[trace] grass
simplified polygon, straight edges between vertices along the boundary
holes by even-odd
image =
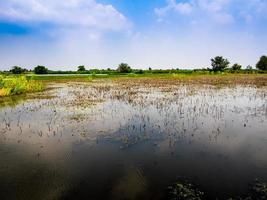
[[[160,80],[164,79],[172,82],[179,83],[203,84],[216,85],[227,85],[244,84],[262,86],[267,86],[267,74],[261,74],[257,73],[251,74],[245,74],[222,72],[224,73],[206,73],[206,74],[195,72],[193,73],[161,73],[155,74],[151,73],[137,74],[133,73],[125,74],[57,74],[37,75],[31,74],[27,75],[28,79],[41,81],[46,82],[66,82],[70,81],[85,82],[89,82],[98,79],[107,79],[116,81],[125,79],[134,80],[138,81],[139,80],[147,79],[147,81],[153,79]]]
[[[40,82],[33,80],[29,80],[24,76],[9,76],[5,77],[0,75],[0,97],[3,97],[15,95],[27,93],[34,92],[42,91],[44,88],[43,84]]]

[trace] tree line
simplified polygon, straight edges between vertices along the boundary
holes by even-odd
[[[44,66],[38,66],[33,69],[33,71],[30,71],[26,69],[22,68],[18,66],[14,66],[10,71],[10,73],[15,74],[21,74],[26,73],[33,72],[36,74],[65,74],[72,73],[85,74],[89,73],[91,74],[98,73],[96,74],[104,73],[102,74],[109,73],[133,73],[140,74],[144,73],[144,70],[141,70],[133,69],[126,63],[120,63],[116,70],[113,70],[109,68],[107,70],[103,70],[95,69],[87,70],[84,65],[78,66],[78,67],[76,72],[72,71],[53,71],[49,70]],[[230,68],[230,62],[225,58],[221,56],[217,56],[211,59],[211,68],[202,69],[199,71],[221,72],[225,71],[226,70],[234,71],[238,71],[242,70],[242,66],[237,63],[233,64]],[[261,56],[259,61],[258,61],[256,65],[256,69],[264,71],[267,70],[267,56],[263,55],[265,56]],[[155,73],[164,73],[168,71],[169,72],[173,70],[154,70],[153,71],[151,67],[145,71],[149,71]],[[250,65],[246,67],[246,70],[252,70],[252,65],[251,67]],[[187,70],[182,70],[176,69],[176,71],[189,71]],[[188,70],[191,71],[195,71],[193,70]]]

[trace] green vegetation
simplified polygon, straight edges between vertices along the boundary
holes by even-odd
[[[78,72],[85,72],[86,71],[85,66],[81,65],[82,66],[78,66]]]
[[[18,66],[15,66],[9,71],[13,74],[21,74],[27,72],[27,70],[22,68]]]
[[[168,187],[169,192],[168,195],[168,199],[171,200],[202,200],[204,195],[204,193],[200,191],[192,184],[188,181],[178,181],[172,185]]]
[[[130,73],[132,70],[130,66],[126,63],[122,63],[118,66],[117,70],[118,72],[123,73]]]
[[[34,68],[35,75],[36,74],[48,74],[48,69],[46,67],[42,66],[38,66]]]
[[[227,67],[228,69],[228,67],[230,63],[229,61],[221,56],[216,56],[216,57],[211,59],[212,72],[213,71],[215,72],[220,71],[224,71]]]
[[[232,70],[237,71],[237,70],[241,70],[242,66],[237,63],[236,63],[232,66]]]
[[[0,75],[0,97],[26,93],[31,92],[33,92],[42,91],[43,89],[44,88],[42,83],[34,81],[35,80],[26,80],[28,79],[24,76],[18,76],[13,77],[11,76],[5,77]]]
[[[22,67],[15,66],[9,71],[1,72],[6,75],[13,74],[25,74],[32,77],[33,74],[40,75],[45,75],[47,76],[42,78],[35,76],[34,77],[35,80],[51,80],[68,79],[97,77],[119,77],[123,76],[130,77],[164,76],[169,74],[186,75],[198,75],[233,74],[267,74],[267,56],[262,56],[254,69],[251,65],[249,65],[243,69],[240,64],[236,63],[229,67],[230,62],[225,58],[221,56],[217,56],[211,59],[211,68],[193,69],[181,69],[177,68],[169,69],[153,69],[149,66],[148,69],[136,69],[132,68],[126,63],[120,63],[116,70],[111,68],[103,69],[87,69],[85,65],[78,66],[77,71],[72,71],[50,70],[43,66],[38,66],[33,69],[35,70],[29,70],[21,68]],[[49,77],[46,75],[52,75]]]
[[[168,187],[168,198],[166,199],[175,200],[199,200],[206,199],[205,196],[204,192],[201,192],[195,185],[190,182],[186,180],[180,180],[182,181],[177,181],[177,182]],[[227,200],[266,200],[267,198],[267,184],[260,181],[256,179],[253,183],[250,184],[249,188],[248,193],[241,197],[230,198]]]
[[[259,61],[256,65],[256,68],[260,70],[267,70],[267,56],[262,56]]]

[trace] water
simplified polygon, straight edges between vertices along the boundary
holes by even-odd
[[[50,89],[44,92],[10,104],[1,105],[0,113],[0,199],[165,199],[165,189],[172,183],[182,177],[189,178],[204,191],[207,199],[225,199],[246,193],[248,184],[256,178],[267,182],[267,88],[244,85],[230,86],[220,88],[206,85],[163,83],[159,81],[141,82],[131,80],[113,81],[109,80],[86,83],[57,83],[49,85]]]

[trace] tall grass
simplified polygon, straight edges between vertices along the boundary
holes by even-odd
[[[0,97],[8,96],[26,93],[42,91],[44,88],[43,84],[39,82],[32,80],[27,80],[25,76],[11,77],[5,77],[1,75],[0,76]]]

